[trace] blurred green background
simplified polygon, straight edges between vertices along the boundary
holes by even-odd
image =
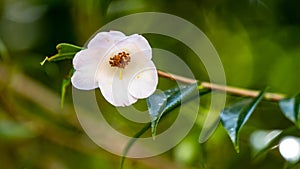
[[[43,60],[45,56],[50,56],[56,53],[55,45],[64,42],[83,46],[92,34],[106,23],[116,18],[132,13],[150,11],[164,12],[176,15],[193,23],[205,33],[214,45],[223,63],[227,79],[227,84],[235,86],[253,89],[260,89],[265,86],[270,86],[270,91],[282,93],[292,96],[300,92],[300,79],[299,75],[300,59],[300,0],[294,0],[184,0],[151,0],[37,0],[0,0],[0,153],[0,169],[108,169],[119,168],[120,158],[100,148],[89,139],[83,131],[78,122],[72,106],[71,89],[68,89],[64,108],[60,109],[60,94],[61,82],[71,67],[71,61],[63,61],[40,66],[39,62]],[[241,133],[241,154],[236,154],[228,136],[223,128],[219,126],[216,132],[205,144],[199,144],[198,139],[208,106],[209,96],[204,96],[197,122],[189,134],[181,143],[171,150],[159,156],[145,159],[126,159],[125,168],[131,168],[150,169],[154,168],[171,169],[192,169],[199,168],[218,169],[251,168],[269,169],[282,168],[286,165],[277,148],[269,152],[262,158],[253,160],[249,137],[253,131],[263,129],[284,129],[292,125],[281,113],[276,103],[264,102],[257,109]],[[180,56],[190,66],[199,80],[209,80],[202,65],[194,60],[193,53],[182,45],[178,47],[179,42],[161,37],[145,35],[152,46],[169,50]],[[128,127],[128,133],[134,134],[142,126],[128,125],[129,122],[118,118],[114,121]],[[161,79],[160,86],[172,86],[169,80]],[[229,101],[237,98],[229,97]]]

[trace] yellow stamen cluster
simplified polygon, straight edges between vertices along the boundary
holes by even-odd
[[[124,69],[127,64],[128,66],[128,62],[129,63],[131,59],[129,53],[122,51],[124,52],[119,52],[119,53],[110,58],[109,65],[110,63],[111,67],[116,67]]]

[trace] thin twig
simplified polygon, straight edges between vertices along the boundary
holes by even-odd
[[[206,82],[200,82],[200,83],[199,87],[202,88],[220,91],[223,91],[232,94],[242,96],[256,97],[259,93],[261,91],[247,89],[229,86],[226,86],[212,83]],[[197,80],[169,73],[164,72],[160,70],[158,70],[158,75],[162,77],[168,78],[172,80],[176,80],[184,83],[191,84],[198,82]],[[268,100],[274,101],[278,101],[283,99],[287,97],[283,94],[275,93],[265,93],[264,98]]]
[[[160,70],[157,71],[159,76],[171,79],[172,80],[176,80],[184,83],[191,84],[198,82],[197,80],[181,76],[177,75],[164,72]]]

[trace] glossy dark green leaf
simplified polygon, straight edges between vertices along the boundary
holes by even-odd
[[[239,152],[239,147],[238,140],[239,132],[244,125],[247,121],[254,110],[258,104],[262,99],[265,91],[265,89],[260,92],[260,93],[256,98],[252,98],[244,99],[230,106],[225,108],[221,113],[220,117],[223,125],[231,139],[234,145],[236,151]]]
[[[83,49],[82,47],[77,46],[70,44],[65,43],[61,43],[56,46],[56,48],[58,52],[56,55],[49,57],[47,57],[39,64],[44,65],[44,64],[46,61],[50,62],[61,61],[59,60],[73,59],[76,53]]]
[[[299,128],[300,128],[300,92],[299,94],[292,98],[284,99],[279,101],[279,105],[284,115],[290,120]]]
[[[147,98],[147,102],[149,113],[151,119],[152,135],[154,140],[155,136],[156,130],[155,124],[157,126],[155,123],[159,121],[159,117],[160,119],[166,105],[167,103],[167,102],[170,98],[170,97],[179,92],[180,88],[178,87],[174,87],[176,88],[169,89],[163,92],[158,92],[157,90],[154,94]]]
[[[139,137],[147,131],[150,127],[152,128],[152,136],[156,136],[153,133],[154,130],[156,131],[157,126],[159,121],[174,109],[186,101],[187,101],[195,97],[204,95],[210,92],[210,90],[206,89],[202,89],[198,90],[198,88],[197,84],[190,84],[192,85],[187,85],[179,88],[179,87],[172,88],[165,91],[161,93],[159,92],[155,93],[147,99],[148,109],[149,107],[149,113],[151,118],[151,122],[147,123],[139,132],[134,135],[132,139],[128,142],[124,150],[124,152],[121,160],[121,164],[120,168],[122,169],[123,168],[126,156],[130,148]],[[157,99],[161,101],[157,101],[154,99]],[[154,129],[153,128],[154,126],[156,128]],[[154,111],[156,110],[157,112]]]
[[[167,90],[167,91],[159,93],[155,93],[149,97],[147,99],[147,103],[151,121],[152,136],[155,140],[156,130],[159,122],[161,118],[165,113],[169,112],[175,108],[188,98],[199,94],[198,91],[197,86],[198,88],[197,84],[193,84],[191,85],[186,85],[179,88],[179,87]]]

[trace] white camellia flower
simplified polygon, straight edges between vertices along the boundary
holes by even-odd
[[[156,67],[152,61],[152,51],[150,46],[146,39],[142,35],[135,34],[127,36],[118,31],[111,31],[109,32],[101,32],[95,35],[90,41],[87,46],[87,48],[77,53],[73,59],[73,63],[75,71],[71,79],[72,85],[81,90],[91,90],[99,87],[105,99],[114,106],[128,106],[134,103],[139,99],[146,98],[150,96],[156,89],[158,78]]]

